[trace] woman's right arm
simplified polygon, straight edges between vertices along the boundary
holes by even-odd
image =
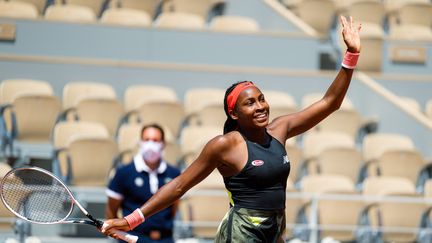
[[[221,160],[220,154],[224,154],[224,150],[229,149],[229,147],[224,136],[218,136],[208,142],[196,160],[180,175],[159,189],[157,193],[144,204],[140,209],[144,216],[148,217],[169,206],[175,202],[191,188],[200,182],[210,174],[219,164]],[[127,221],[124,219],[112,219],[106,221],[102,230],[103,233],[117,239],[117,235],[110,232],[114,229],[124,231],[129,231],[130,229]]]

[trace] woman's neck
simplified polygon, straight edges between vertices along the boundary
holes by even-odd
[[[269,136],[267,133],[265,127],[264,129],[250,130],[246,130],[239,128],[239,132],[248,140],[255,143],[263,145],[268,143],[269,141]]]

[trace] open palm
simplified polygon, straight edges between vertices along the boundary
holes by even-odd
[[[361,46],[359,33],[361,29],[361,24],[356,25],[355,27],[353,19],[350,15],[349,22],[344,16],[340,16],[340,21],[343,28],[342,31],[342,35],[345,43],[349,52],[356,53],[360,52]]]

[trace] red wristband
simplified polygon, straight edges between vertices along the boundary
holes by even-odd
[[[130,214],[124,217],[124,218],[128,223],[131,230],[132,230],[145,221],[145,218],[143,214],[139,208],[138,208],[135,210]]]
[[[347,51],[345,54],[344,58],[341,65],[346,68],[351,69],[355,69],[357,63],[359,58],[359,54],[361,53],[352,53]]]

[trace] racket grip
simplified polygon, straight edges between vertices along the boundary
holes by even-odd
[[[136,243],[138,240],[138,236],[132,235],[126,232],[117,230],[114,230],[113,232],[118,235],[120,239],[129,243]]]

